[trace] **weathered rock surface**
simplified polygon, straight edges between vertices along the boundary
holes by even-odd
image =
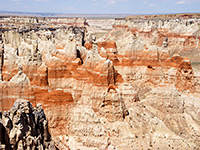
[[[161,47],[167,36],[168,40],[168,50],[171,57],[174,53],[178,53],[184,56],[190,57],[189,58],[193,61],[197,61],[199,57],[199,54],[198,56],[200,46],[199,43],[200,38],[199,33],[199,19],[182,19],[184,20],[176,19],[169,19],[163,20],[165,19],[158,20],[160,19],[150,20],[132,20],[125,19],[123,20],[119,19],[121,20],[116,20],[116,22],[112,31],[106,38],[108,40],[113,40],[117,43],[118,51],[119,54],[125,54],[128,48],[131,43],[129,44],[131,38],[136,38],[142,41],[146,49],[150,47],[148,46],[155,45],[158,47]]]
[[[43,110],[41,104],[37,104],[36,108],[33,108],[31,103],[29,101],[22,99],[17,99],[14,103],[13,107],[8,111],[4,111],[1,115],[1,133],[0,131],[1,136],[0,141],[3,147],[4,144],[5,149],[12,149],[16,150],[27,149],[48,149],[52,150],[56,148],[54,148],[54,144],[51,140],[51,137],[48,130],[48,122],[45,115]]]
[[[199,137],[200,119],[199,111],[200,105],[200,77],[198,68],[192,67],[192,63],[197,61],[194,59],[190,60],[182,55],[189,51],[199,52],[199,27],[198,20],[188,24],[189,20],[182,20],[178,21],[174,20],[163,21],[152,20],[148,21],[116,20],[112,30],[100,38],[96,38],[87,23],[82,20],[72,20],[65,23],[58,19],[47,19],[43,22],[47,27],[43,28],[32,19],[34,26],[26,31],[23,27],[20,31],[13,29],[7,30],[2,30],[1,34],[2,40],[0,48],[0,111],[9,111],[15,102],[14,108],[23,105],[29,106],[29,116],[25,115],[28,121],[22,125],[24,129],[31,129],[30,137],[43,137],[44,131],[33,131],[34,127],[30,117],[37,117],[37,109],[40,109],[46,116],[44,120],[48,120],[48,128],[57,149],[64,149],[113,150],[116,149],[122,150],[133,149],[200,149]],[[8,134],[10,140],[6,141],[0,138],[3,144],[10,142],[11,146],[23,145],[23,141],[16,143],[16,139]],[[7,127],[4,124],[0,125],[1,133],[5,135]],[[50,139],[46,140],[40,139],[40,144],[47,141],[50,142]],[[94,22],[90,20],[94,26],[98,26],[98,22]],[[33,109],[32,105],[40,108]],[[15,136],[13,126],[11,130]],[[55,27],[49,28],[49,24]],[[26,99],[30,101],[20,100],[18,99]],[[39,27],[35,28],[37,24]]]

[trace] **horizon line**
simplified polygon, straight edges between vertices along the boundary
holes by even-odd
[[[169,13],[149,13],[145,14],[135,13],[136,14],[130,13],[108,13],[102,14],[104,13],[100,14],[102,13],[84,13],[86,14],[82,13],[65,13],[57,12],[59,13],[53,12],[34,12],[18,11],[14,11],[0,10],[0,13],[15,13],[30,14],[49,14],[53,15],[51,14],[56,15],[136,15],[134,16],[141,15],[160,15],[175,14],[196,14],[200,13],[200,12],[185,12]]]

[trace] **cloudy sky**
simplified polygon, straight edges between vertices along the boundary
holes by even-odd
[[[165,13],[172,13],[195,12],[200,12],[200,0],[0,0],[0,11],[10,11],[33,12],[48,12],[57,13],[78,14],[142,14]]]

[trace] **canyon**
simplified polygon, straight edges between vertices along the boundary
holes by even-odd
[[[0,118],[0,147],[18,149],[26,149],[95,150],[99,150],[164,149],[200,149],[200,64],[199,60],[200,44],[200,18],[194,18],[154,18],[132,17],[109,19],[61,18],[57,17],[33,17],[5,16],[0,18],[0,109],[1,113]],[[26,141],[26,136],[36,140],[31,143]],[[7,134],[7,140],[2,139]]]

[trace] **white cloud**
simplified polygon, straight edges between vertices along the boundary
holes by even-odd
[[[200,3],[200,0],[178,0],[180,1],[176,1],[175,4],[189,4]]]
[[[48,0],[35,0],[34,1],[39,2],[46,1],[50,1]]]
[[[17,2],[24,1],[22,0],[12,0],[10,1]]]
[[[108,0],[108,5],[110,5],[114,4],[118,2],[128,2],[130,0]]]
[[[150,7],[152,7],[156,6],[156,4],[149,4]]]
[[[179,1],[178,1],[174,4],[186,4],[187,3],[186,0],[181,0]]]
[[[115,0],[111,0],[110,2],[109,0],[109,4],[115,4],[117,2]]]

